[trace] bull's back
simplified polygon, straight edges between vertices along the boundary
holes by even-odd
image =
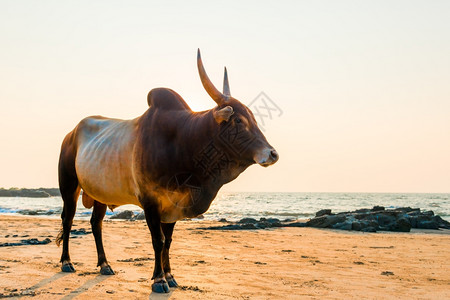
[[[111,119],[97,116],[86,118],[80,122],[76,129],[77,135],[77,147],[75,165],[77,176],[81,187],[89,196],[102,203],[112,206],[116,206],[126,204],[133,204],[140,205],[135,196],[136,192],[136,186],[133,178],[132,165],[133,148],[136,140],[136,133],[137,119],[131,120],[125,120]]]

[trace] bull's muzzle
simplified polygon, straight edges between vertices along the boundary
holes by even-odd
[[[260,165],[264,167],[267,167],[277,162],[279,158],[279,156],[277,152],[274,148],[265,148],[257,153],[254,157],[254,161]]]

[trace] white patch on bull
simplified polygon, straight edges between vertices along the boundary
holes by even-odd
[[[133,179],[132,168],[132,153],[136,138],[136,120],[101,119],[93,118],[87,118],[82,121],[78,138],[78,148],[75,165],[79,183],[83,190],[90,196],[96,200],[111,207],[115,207],[127,204],[132,204],[142,207],[136,196],[136,184]]]

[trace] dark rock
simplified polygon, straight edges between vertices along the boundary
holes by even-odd
[[[417,228],[417,222],[418,216],[414,215],[411,216],[409,215],[408,219],[410,223],[412,228]]]
[[[378,221],[379,226],[386,226],[390,224],[395,222],[396,221],[396,217],[388,214],[380,213],[373,218]]]
[[[385,207],[381,206],[374,206],[371,210],[373,212],[377,212],[386,210],[385,209]]]
[[[29,289],[26,289],[18,291],[18,289],[7,289],[6,287],[5,291],[9,292],[7,293],[0,293],[0,298],[12,298],[14,297],[16,299],[26,296],[33,297],[37,295],[38,294],[34,291]]]
[[[92,233],[92,231],[86,231],[86,229],[85,228],[82,228],[78,229],[74,229],[70,231],[71,235],[86,235]]]
[[[52,215],[58,213],[59,213],[63,210],[44,210],[40,209],[32,210],[28,209],[24,209],[22,210],[18,210],[17,213],[24,215]]]
[[[207,230],[234,230],[253,229],[258,229],[254,224],[248,223],[246,224],[233,224],[221,226],[214,226],[198,228],[198,229]]]
[[[48,238],[44,239],[45,240],[39,241],[39,240],[35,238],[30,238],[32,239],[22,240],[22,243],[30,245],[47,244],[51,242],[52,241]]]
[[[381,214],[388,216],[391,216],[396,218],[401,215],[405,215],[407,214],[400,210],[383,210],[385,211],[377,212],[371,212],[371,214],[370,215],[375,218],[377,216]]]
[[[426,215],[417,215],[419,216],[409,217],[411,219],[415,219],[417,223],[418,224],[425,221],[432,221],[432,216]]]
[[[145,214],[143,211],[141,212],[133,217],[132,220],[145,220]]]
[[[399,207],[401,208],[396,208],[395,211],[399,211],[405,213],[407,213],[420,212],[420,208],[403,207]]]
[[[357,221],[359,225],[353,225],[354,221],[352,224],[352,229],[354,227],[359,229],[359,231],[366,232],[376,232],[378,228],[378,223],[374,220],[364,220],[362,221]]]
[[[270,227],[270,224],[269,224],[265,222],[258,222],[255,224],[248,224],[249,225],[253,225],[257,228],[260,229],[264,229]],[[243,224],[246,225],[247,225],[247,224]]]
[[[333,214],[330,212],[333,210],[329,209],[321,209],[323,210],[318,210],[320,211],[316,212],[315,216],[318,217],[325,215],[329,215]]]
[[[275,218],[260,218],[260,221],[256,223],[257,227],[264,228],[277,227],[281,227],[282,225],[279,219]]]
[[[225,218],[221,218],[220,220],[219,218],[219,222],[224,222],[224,223],[228,222]]]
[[[352,222],[352,228],[350,229],[357,231],[361,231],[362,227],[360,222]]]
[[[433,221],[429,221],[425,220],[426,221],[418,221],[416,225],[418,226],[415,228],[424,229],[439,229],[439,224],[437,222]]]
[[[434,221],[439,224],[440,229],[441,228],[450,229],[450,222],[447,221],[443,219],[439,216],[437,216],[437,215],[433,217],[433,221]]]
[[[430,212],[423,212],[426,214],[414,215],[408,215],[408,219],[412,227],[412,228],[425,229],[436,229],[441,228],[450,229],[450,224],[448,221],[444,220],[439,216],[435,216],[433,212],[429,211]]]
[[[421,214],[421,212],[420,208],[416,209],[414,209],[411,211],[406,213],[410,216],[416,216]]]
[[[205,228],[207,229],[211,229],[226,230],[240,230],[242,229],[241,225],[238,225],[234,224],[236,225],[232,225],[220,226]]]
[[[192,291],[201,292],[201,293],[205,292],[205,291],[201,289],[197,286],[179,286],[179,289],[184,291],[189,290],[187,291]]]
[[[381,272],[381,275],[387,276],[391,276],[395,274],[394,273],[390,271],[385,271]]]
[[[336,229],[347,230],[352,230],[352,223],[354,223],[350,220],[346,220],[346,221],[338,223],[332,226],[332,228]]]
[[[358,220],[369,219],[373,217],[370,214],[366,213],[347,213],[350,214],[356,219]]]
[[[264,221],[269,223],[272,224],[280,223],[280,220],[276,218],[260,218],[260,221]]]
[[[26,239],[19,241],[21,242],[5,243],[0,243],[0,247],[17,246],[32,245],[36,245],[47,244],[51,242],[52,241],[48,238],[45,239],[41,241],[35,238],[30,238],[32,239]]]
[[[125,219],[129,220],[133,218],[134,216],[134,212],[129,210],[126,210],[115,214],[110,217],[110,219]]]
[[[137,262],[153,260],[153,258],[147,257],[139,257],[137,258],[131,258],[119,260],[116,261],[120,262]]]
[[[307,223],[306,222],[298,221],[297,222],[283,223],[283,227],[307,227]]]
[[[363,232],[375,232],[377,231],[376,227],[368,226],[369,227],[365,227],[360,230]]]
[[[200,228],[198,229],[217,230],[247,230],[264,229],[274,227],[278,227],[285,226],[285,225],[280,223],[276,223],[275,220],[272,220],[273,223],[269,222],[267,218],[262,221],[256,221],[256,223],[240,223],[221,226],[213,226],[204,228]],[[252,218],[247,218],[250,219]]]
[[[25,210],[21,210],[17,211],[17,213],[25,215],[36,215],[38,214],[37,210],[35,210],[23,209]]]
[[[391,231],[402,232],[410,232],[411,226],[410,222],[405,218],[402,217],[397,220],[395,226],[393,226],[393,230]]]
[[[241,229],[258,229],[262,227],[257,227],[256,224],[248,223],[240,225]]]
[[[249,223],[254,224],[258,222],[256,219],[252,218],[244,218],[240,220],[239,219],[238,223]]]
[[[308,227],[324,228],[328,228],[334,225],[335,224],[342,222],[346,220],[346,216],[344,215],[324,215],[319,217],[311,219],[306,223]]]

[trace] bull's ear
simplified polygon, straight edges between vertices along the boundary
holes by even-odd
[[[221,109],[213,111],[213,115],[217,123],[219,124],[224,121],[228,121],[231,116],[234,112],[232,107],[231,106],[227,106]]]

